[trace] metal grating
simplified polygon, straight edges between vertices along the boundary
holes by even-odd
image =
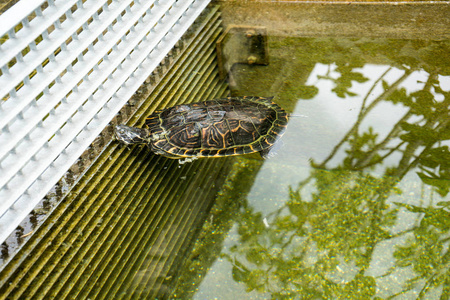
[[[69,194],[0,273],[0,294],[9,299],[29,298],[34,299],[167,299],[178,278],[177,274],[183,257],[187,256],[198,232],[208,214],[209,210],[233,163],[233,158],[203,159],[179,167],[177,161],[154,155],[145,147],[126,148],[111,142]],[[222,31],[218,6],[204,12],[180,42],[179,51],[155,82],[147,85],[148,97],[130,117],[127,124],[134,126],[142,125],[146,116],[158,108],[171,105],[226,96],[228,92],[226,83],[219,80],[215,44]]]
[[[0,242],[3,242],[78,158],[116,114],[161,61],[207,5],[209,0],[161,1],[106,1],[88,0],[84,1],[50,0],[46,1],[22,0],[5,12],[0,18],[0,133]]]

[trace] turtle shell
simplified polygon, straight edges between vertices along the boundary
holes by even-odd
[[[268,151],[283,133],[288,123],[288,114],[280,107],[272,101],[273,96],[269,98],[255,97],[231,97],[190,104],[176,106],[162,110],[156,111],[146,119],[146,125],[151,133],[150,146],[154,152],[172,158],[195,157],[228,156]]]

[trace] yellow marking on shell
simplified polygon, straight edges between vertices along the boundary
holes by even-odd
[[[229,131],[232,132],[234,132],[231,128],[229,124],[228,120],[225,120]],[[236,142],[234,138],[233,134],[230,134],[231,137],[233,142],[233,145],[236,145]]]

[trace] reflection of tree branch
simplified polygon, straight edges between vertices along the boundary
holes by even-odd
[[[418,227],[419,226],[415,226],[413,227],[412,227],[403,231],[401,231],[397,233],[389,235],[389,237],[386,237],[385,241],[391,240],[402,236],[409,233],[414,232]]]
[[[441,274],[443,270],[446,271],[450,268],[450,263],[447,262],[447,263],[439,265],[437,270],[434,270],[434,272],[432,276],[427,280],[420,292],[417,299],[426,299],[425,297],[428,290],[434,286],[435,286],[435,282],[439,280],[440,279],[436,278],[443,274]]]
[[[374,83],[371,87],[366,94],[366,95],[363,100],[360,111],[360,113],[363,112],[366,104],[367,100],[371,94],[372,92],[378,84],[391,69],[392,71],[392,67],[389,67]],[[359,120],[359,115],[358,118]]]
[[[417,138],[414,140],[409,142],[403,153],[403,157],[401,159],[394,175],[402,178],[409,170],[417,165],[421,157],[430,150],[432,146],[436,143],[436,139],[431,139],[427,141]],[[448,111],[446,110],[436,116],[429,118],[425,118],[426,122],[422,128],[427,129],[433,132],[438,132],[447,128],[449,121],[448,115]],[[437,80],[438,73],[431,73],[423,89],[425,91],[430,91],[433,82]],[[425,145],[425,149],[410,163],[411,159],[414,155],[418,147]],[[436,128],[432,127],[437,124]]]
[[[391,240],[404,236],[405,234],[412,233],[417,229],[419,228],[419,226],[415,226],[413,227],[408,229],[394,234],[391,234],[382,241],[387,241]],[[395,265],[391,267],[390,267],[388,271],[376,278],[383,278],[391,275],[397,270],[397,266]]]
[[[396,293],[394,293],[391,295],[385,298],[387,300],[394,299],[408,291],[412,289],[414,287],[410,286],[412,287],[409,287],[404,290],[402,290]]]
[[[444,243],[448,243],[446,242],[450,241],[450,237],[446,237],[448,238],[442,239],[443,244]]]
[[[368,168],[382,162],[386,158],[392,154],[394,152],[400,149],[401,146],[404,145],[405,142],[403,141],[398,144],[398,145],[387,152],[386,154],[375,160],[360,167],[359,166],[355,166],[355,170],[361,170],[365,168]]]
[[[417,165],[420,160],[432,147],[436,142],[436,140],[432,139],[426,143],[425,147],[421,153],[410,163],[411,158],[415,156],[414,154],[418,147],[423,145],[425,141],[420,139],[409,142],[400,161],[395,173],[392,175],[402,178],[409,170]],[[422,127],[428,129],[429,129],[435,132],[439,132],[442,130],[446,130],[450,121],[447,114],[442,114],[437,118],[432,120],[428,120],[426,124]],[[438,126],[434,128],[433,127],[437,122]]]
[[[373,165],[380,162],[384,160],[384,158],[388,156],[400,147],[404,142],[402,142],[390,151],[385,155],[376,161],[371,163],[372,158],[376,155],[379,150],[385,147],[392,138],[398,135],[401,131],[401,124],[407,120],[412,114],[412,112],[408,111],[394,126],[387,136],[385,137],[383,141],[378,144],[371,149],[363,159],[355,163],[354,168],[358,170],[368,167],[369,165]]]
[[[436,273],[429,278],[423,286],[417,298],[418,299],[425,299],[424,297],[427,291],[433,286],[433,282],[435,282],[436,274]]]
[[[370,220],[369,231],[370,229],[370,234],[373,238],[370,239],[371,242],[366,245],[366,249],[365,257],[367,263],[360,269],[363,271],[367,270],[370,266],[375,248],[380,241],[377,237],[379,237],[378,232],[380,229],[380,224],[383,224],[382,219],[384,208],[386,201],[391,193],[392,189],[396,182],[389,179],[385,179],[375,195],[378,195],[374,201],[367,201],[372,217]],[[387,240],[391,238],[390,234],[387,236],[383,237],[383,240]]]
[[[353,126],[342,139],[333,149],[329,155],[319,166],[321,168],[325,168],[327,162],[330,161],[340,148],[352,135],[356,133],[358,129],[360,124],[366,115],[380,102],[385,99],[394,92],[397,88],[413,71],[408,68],[403,75],[386,90],[371,103],[367,107],[364,111],[361,111],[354,125]]]

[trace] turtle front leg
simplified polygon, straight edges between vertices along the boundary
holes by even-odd
[[[183,159],[179,159],[178,162],[180,165],[187,163],[193,162],[193,161],[198,159],[200,157],[194,156],[190,157],[186,157]]]

